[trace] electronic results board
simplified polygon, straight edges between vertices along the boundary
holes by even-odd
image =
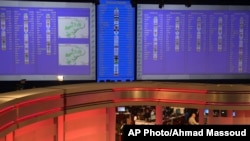
[[[134,80],[135,66],[134,67],[135,61],[135,57],[134,53],[135,49],[135,28],[134,9],[131,5],[129,0],[100,0],[100,3],[97,8],[97,81],[129,81]]]
[[[186,7],[183,5],[167,5],[161,9],[156,5],[139,4],[137,12],[137,72],[136,74],[137,80],[155,80],[182,79],[186,80],[195,79],[250,79],[250,58],[249,49],[250,17],[250,6],[233,6],[199,5],[192,5],[192,7]]]
[[[95,5],[91,3],[76,3],[54,2],[38,2],[16,1],[8,1],[0,3],[0,33],[1,37],[0,48],[0,80],[19,80],[23,79],[32,80],[57,80],[59,75],[63,77],[64,80],[96,80],[95,32]]]

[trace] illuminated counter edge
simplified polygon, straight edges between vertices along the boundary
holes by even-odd
[[[96,83],[65,85],[43,88],[38,88],[4,93],[0,95],[1,100],[0,103],[0,118],[2,122],[0,122],[0,137],[14,130],[41,120],[60,116],[61,115],[97,108],[106,107],[111,107],[128,104],[139,105],[144,104],[167,105],[177,106],[207,108],[226,109],[249,110],[250,100],[250,87],[245,85],[224,85],[218,88],[218,85],[189,83],[176,83],[154,82],[148,82],[113,83]],[[238,98],[229,98],[233,96]]]

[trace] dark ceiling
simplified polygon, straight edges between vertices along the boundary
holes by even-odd
[[[162,3],[167,4],[184,4],[188,3],[198,5],[250,5],[250,0],[112,0],[115,1],[131,1],[131,3],[136,4],[136,3],[147,4],[158,4]],[[102,0],[12,0],[13,1],[40,1],[57,2],[92,2],[98,4],[100,3],[98,2]]]

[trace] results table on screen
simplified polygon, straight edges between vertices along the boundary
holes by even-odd
[[[135,45],[134,41],[135,33],[134,12],[134,8],[131,7],[130,1],[116,0],[101,0],[98,6],[98,11],[97,18],[98,16],[97,25],[97,48],[98,58],[97,63],[98,67],[97,72],[97,77],[98,81],[104,81],[108,80],[115,81],[119,81],[134,80],[134,55]]]
[[[138,15],[141,30],[138,30],[138,36],[141,41],[138,45],[139,50],[141,51],[138,56],[140,66],[138,66],[139,78],[142,75],[182,75],[228,74],[243,74],[250,73],[249,57],[249,38],[250,10],[241,10],[237,9],[231,10],[226,9],[222,10],[194,9],[190,10],[176,9],[166,9],[162,10],[146,8],[145,9],[141,8]]]
[[[5,61],[0,61],[0,66],[5,66],[1,69],[0,74],[5,75],[81,75],[92,76],[86,79],[95,79],[95,65],[91,65],[91,61],[95,59],[95,54],[92,50],[95,46],[92,41],[91,36],[92,31],[91,24],[94,15],[91,4],[80,4],[58,3],[34,2],[35,6],[27,2],[21,2],[17,7],[14,2],[9,2],[9,6],[0,6],[0,20],[1,26],[0,30],[1,34],[0,53],[0,59]]]

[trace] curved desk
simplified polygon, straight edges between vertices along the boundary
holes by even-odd
[[[94,109],[111,107],[115,107],[121,105],[165,105],[183,107],[198,108],[202,109],[207,108],[212,109],[235,110],[250,110],[250,86],[246,85],[216,84],[184,83],[146,81],[142,81],[140,82],[102,83],[88,83],[68,85],[64,85],[42,88],[37,88],[11,92],[0,94],[0,137],[3,137],[12,132],[25,126],[47,119],[54,118],[73,113]],[[56,140],[61,140],[58,136]]]

